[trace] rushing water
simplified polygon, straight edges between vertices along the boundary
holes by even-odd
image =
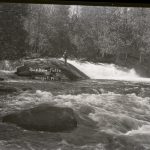
[[[150,78],[143,78],[138,75],[134,69],[129,69],[117,66],[118,65],[110,64],[98,63],[96,64],[88,62],[80,62],[76,60],[68,60],[69,63],[75,66],[80,70],[89,76],[90,78],[95,79],[103,79],[120,80],[132,81],[145,82],[150,82]]]
[[[78,117],[78,128],[70,132],[55,133],[35,131],[28,131],[14,125],[0,122],[0,150],[150,150],[150,97],[147,95],[144,96],[136,93],[132,90],[138,86],[143,90],[150,90],[150,84],[147,82],[142,84],[142,89],[140,84],[133,82],[127,82],[121,81],[117,82],[112,80],[97,80],[100,79],[115,79],[120,78],[129,79],[131,76],[131,79],[135,78],[139,80],[139,77],[134,70],[121,69],[114,65],[82,63],[82,64],[78,62],[69,60],[70,62],[89,76],[94,79],[80,82],[66,83],[65,82],[59,83],[55,83],[60,85],[68,84],[62,88],[63,93],[58,90],[54,95],[53,90],[49,90],[48,86],[52,86],[52,82],[46,83],[43,81],[36,83],[37,85],[44,86],[45,90],[39,89],[39,86],[33,86],[37,89],[34,91],[26,91],[16,94],[0,95],[0,117],[10,113],[25,109],[29,109],[42,103],[48,103],[55,106],[66,107],[71,107]],[[107,91],[103,90],[103,84],[108,90],[110,86],[114,89],[120,88],[123,92],[127,88],[132,92],[128,93]],[[85,88],[88,89],[95,90],[95,93],[85,92]],[[25,84],[25,81],[19,80],[17,84]],[[84,90],[79,93],[72,92],[80,89]],[[26,85],[31,84],[32,81],[26,81]],[[119,86],[123,84],[127,87]],[[10,81],[13,85],[15,83]],[[35,84],[34,80],[33,84]]]

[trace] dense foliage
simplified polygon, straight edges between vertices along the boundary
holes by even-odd
[[[150,8],[135,8],[113,7],[87,6],[75,6],[53,5],[41,5],[36,4],[32,5],[18,4],[1,4],[0,7],[0,43],[1,59],[13,59],[25,57],[61,57],[64,51],[67,50],[70,57],[81,58],[86,60],[99,62],[128,63],[132,57],[132,62],[141,64],[148,61],[148,58],[150,54]]]
[[[26,55],[26,50],[28,49],[28,45],[26,40],[28,35],[28,34],[24,27],[24,21],[26,16],[27,18],[27,5],[15,4],[8,4],[10,3],[5,4],[1,3],[0,6],[0,59],[17,59]]]

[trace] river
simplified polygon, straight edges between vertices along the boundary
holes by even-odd
[[[0,115],[1,117],[16,111],[34,107],[42,103],[48,103],[55,106],[64,106],[71,107],[80,118],[78,118],[78,127],[74,130],[70,132],[59,132],[55,133],[47,132],[25,130],[15,125],[0,122],[0,150],[150,150],[150,79],[142,78],[134,72],[134,69],[129,70],[125,68],[121,68],[112,64],[94,64],[87,62],[82,63],[74,60],[69,60],[69,62],[88,75],[92,79],[74,82],[53,82],[25,80],[11,80],[5,81],[0,84],[7,84],[20,87],[20,86],[31,87],[35,90],[29,90],[15,94],[0,94]]]

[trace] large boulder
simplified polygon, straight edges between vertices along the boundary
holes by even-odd
[[[88,79],[89,77],[72,65],[68,63],[66,64],[62,61],[55,58],[51,58],[47,59],[37,59],[25,60],[24,65],[20,67],[17,68],[16,74],[19,76],[23,76],[30,77],[35,79],[54,80],[70,80],[72,81],[84,79]]]
[[[77,127],[77,123],[74,112],[73,111],[71,108],[66,108],[51,106],[46,104],[42,104],[38,106],[37,107],[26,110],[25,110],[11,114],[4,116],[2,120],[3,122],[12,123],[24,128],[25,129],[29,130],[46,131],[53,132],[68,131],[72,130]]]

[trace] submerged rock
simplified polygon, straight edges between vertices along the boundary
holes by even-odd
[[[84,114],[89,115],[91,113],[95,112],[93,108],[92,107],[87,105],[84,105],[80,107],[79,112]]]
[[[5,79],[0,77],[0,81],[5,81],[3,80]]]
[[[62,61],[55,58],[52,58],[48,59],[36,59],[26,60],[23,66],[17,68],[17,70],[16,74],[19,76],[24,76],[29,77],[33,79],[48,80],[69,80],[73,81],[83,79],[88,79],[89,77],[72,65],[68,63],[66,64]]]
[[[138,87],[131,87],[123,89],[123,94],[130,94],[135,93],[137,96],[140,92],[140,88]]]
[[[0,94],[10,94],[18,92],[18,91],[19,90],[14,87],[5,86],[1,85],[0,88]]]
[[[71,108],[64,108],[52,106],[50,106],[46,104],[42,104],[34,108],[32,108],[28,110],[23,110],[23,111],[11,114],[8,115],[3,117],[2,121],[4,122],[13,123],[19,126],[29,130],[46,131],[53,132],[68,131],[72,130],[77,127],[77,123],[74,112],[73,111]]]
[[[145,98],[146,97],[150,97],[150,88],[141,88],[140,92],[139,92],[138,96]]]

